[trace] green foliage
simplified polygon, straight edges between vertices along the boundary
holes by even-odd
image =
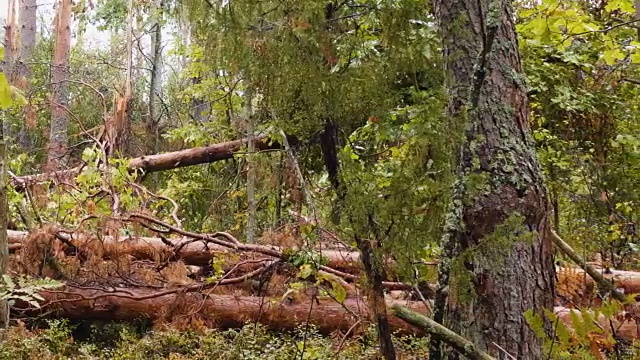
[[[637,234],[632,226],[638,219],[638,158],[635,150],[635,141],[640,131],[636,119],[640,116],[638,98],[640,87],[626,80],[638,78],[638,31],[627,23],[633,19],[633,5],[631,0],[609,1],[602,7],[587,1],[567,2],[548,0],[533,5],[522,2],[518,8],[518,28],[525,69],[527,75],[533,113],[533,129],[539,155],[559,222],[559,231],[569,234],[574,246],[591,251],[608,252],[613,266],[620,267],[631,265],[632,253],[629,243],[638,243]]]
[[[38,301],[44,301],[44,298],[38,293],[43,290],[58,288],[64,284],[57,281],[47,278],[42,279],[38,278],[33,278],[19,277],[14,280],[8,275],[4,274],[2,277],[2,281],[0,284],[0,300],[6,300],[11,307],[17,301],[22,301],[28,303],[31,307],[40,308],[40,305]]]
[[[10,330],[9,337],[0,349],[0,359],[14,360],[38,358],[44,360],[64,358],[69,359],[240,359],[326,359],[377,359],[378,354],[374,345],[376,340],[374,331],[370,331],[354,339],[348,339],[344,342],[334,341],[317,333],[313,327],[302,326],[289,333],[271,333],[261,326],[248,325],[239,330],[209,331],[205,333],[170,331],[156,331],[141,335],[128,326],[93,329],[90,339],[72,342],[70,337],[74,328],[64,321],[50,321],[48,329],[32,333],[22,329],[14,328]],[[403,337],[394,339],[399,353],[404,359],[423,359],[427,357],[428,342],[426,338]],[[105,342],[105,335],[112,337],[112,341]],[[95,342],[98,337],[102,341]]]
[[[607,319],[611,319],[622,309],[618,302],[607,302],[600,306],[586,310],[578,311],[571,310],[561,318],[550,310],[545,310],[544,316],[530,311],[525,312],[525,317],[530,327],[544,343],[545,355],[550,359],[591,359],[598,360],[603,358],[601,352],[616,352],[621,359],[631,359],[636,358],[633,349],[617,342],[610,333],[606,332],[603,327],[609,326]],[[552,329],[551,334],[547,330],[550,325]]]

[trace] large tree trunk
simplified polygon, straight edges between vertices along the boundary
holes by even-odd
[[[548,218],[548,201],[529,128],[529,106],[521,67],[515,30],[513,9],[509,1],[435,0],[436,16],[441,29],[450,91],[449,115],[465,123],[466,138],[461,153],[458,181],[444,244],[446,257],[441,266],[440,279],[441,290],[438,297],[436,319],[472,341],[488,353],[503,359],[509,358],[505,352],[518,359],[538,359],[542,358],[540,342],[527,324],[523,313],[530,310],[552,309],[554,296],[554,268]],[[434,345],[433,358],[441,358],[443,353]]]
[[[68,136],[67,135],[69,118],[67,112],[67,107],[69,100],[68,85],[71,33],[70,29],[72,0],[59,0],[57,3],[57,8],[55,34],[55,44],[52,75],[52,88],[51,109],[52,115],[50,127],[49,146],[48,150],[47,169],[49,171],[64,169],[67,156]]]
[[[206,295],[198,293],[173,294],[155,297],[151,291],[139,289],[123,289],[118,293],[96,290],[85,290],[68,288],[63,291],[40,292],[45,299],[42,310],[31,310],[31,315],[44,311],[58,317],[82,320],[116,320],[131,321],[138,319],[148,319],[152,321],[165,322],[194,319],[199,319],[210,327],[222,328],[239,327],[246,323],[259,322],[275,330],[294,330],[298,325],[308,323],[317,326],[320,332],[327,334],[337,331],[353,334],[366,329],[368,312],[366,305],[362,299],[347,299],[341,304],[331,299],[303,298],[292,302],[286,299],[227,295]],[[398,318],[390,317],[391,328],[402,334],[415,334],[420,332]],[[389,305],[399,303],[424,313],[424,304],[412,302],[390,302]],[[358,325],[358,319],[363,321]]]

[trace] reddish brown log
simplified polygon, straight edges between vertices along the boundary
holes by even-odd
[[[628,295],[631,294],[636,294],[640,293],[640,272],[605,269],[598,268],[598,270],[605,279],[613,282],[614,288]],[[576,268],[570,269],[567,268],[558,270],[558,275],[559,283],[562,283],[565,277],[573,276],[570,281],[575,281],[579,278],[587,288],[591,288],[595,285],[593,279],[589,276],[585,274],[584,270]]]
[[[247,144],[247,138],[205,146],[166,153],[144,156],[130,159],[129,164],[129,170],[133,171],[138,170],[148,173],[213,162],[232,158],[235,154]],[[76,168],[47,173],[16,177],[12,178],[11,183],[18,191],[23,190],[25,186],[50,180],[67,180],[78,174],[82,167],[76,167]],[[255,138],[255,145],[256,149],[262,151],[276,149],[280,149],[281,145],[277,141],[272,141],[267,137],[263,135]],[[297,139],[289,138],[289,142],[295,143]]]
[[[163,239],[151,237],[132,237],[116,239],[106,235],[102,240],[74,235],[70,242],[79,247],[90,245],[90,242],[100,246],[100,250],[107,257],[126,255],[132,256],[137,259],[166,260],[182,260],[186,265],[207,266],[215,256],[219,257],[236,253],[233,249],[199,240],[195,241],[187,238],[169,239],[171,245],[167,244]],[[359,273],[359,253],[346,250],[330,249],[321,251],[329,262],[328,266],[337,270],[352,273]],[[20,248],[20,244],[28,239],[29,233],[21,231],[14,231],[8,230],[9,243],[14,251]],[[255,245],[268,250],[276,254],[282,253],[283,249],[275,246]],[[243,257],[247,258],[258,257],[265,257],[261,252],[243,252]]]
[[[638,334],[638,329],[636,324],[636,320],[632,318],[624,320],[608,318],[601,314],[597,320],[600,329],[604,330],[606,334],[614,334],[618,338],[632,341],[640,338],[640,334]],[[574,326],[572,322],[570,312],[572,311],[578,315],[578,318],[581,318],[581,311],[575,309],[571,309],[563,307],[555,307],[554,312],[566,326],[570,329]]]
[[[326,334],[336,331],[355,333],[361,331],[368,318],[366,303],[363,299],[348,299],[342,304],[330,299],[314,299],[306,298],[291,302],[277,298],[246,297],[227,295],[215,295],[209,296],[198,293],[176,294],[147,298],[152,292],[146,290],[126,289],[116,293],[95,290],[75,289],[68,288],[63,291],[41,292],[45,300],[41,309],[27,309],[25,304],[19,304],[14,311],[19,312],[26,311],[27,316],[46,312],[50,316],[86,320],[114,320],[129,321],[142,318],[157,322],[167,322],[178,321],[182,318],[194,316],[211,328],[224,328],[239,327],[247,323],[259,322],[275,330],[293,330],[296,326],[307,322],[318,327],[319,331]],[[390,317],[392,329],[402,334],[421,334],[419,330],[394,317]],[[398,303],[425,315],[425,305],[417,302],[397,301],[389,301],[389,306]],[[353,326],[360,321],[360,326]]]

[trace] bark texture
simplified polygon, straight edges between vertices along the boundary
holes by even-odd
[[[207,295],[200,293],[172,294],[154,298],[152,291],[137,289],[115,289],[108,291],[66,288],[62,291],[42,292],[41,294],[45,299],[42,309],[28,311],[30,316],[45,311],[51,316],[84,320],[129,320],[144,319],[167,322],[185,320],[196,318],[210,327],[223,328],[239,327],[247,323],[259,322],[275,330],[294,330],[297,325],[308,323],[315,325],[321,333],[329,334],[335,331],[352,334],[357,333],[366,328],[368,309],[362,299],[347,299],[342,304],[330,299],[307,298],[292,302],[278,298],[273,298],[227,295]],[[418,334],[422,333],[393,315],[390,319],[391,328],[401,334]],[[424,314],[424,304],[416,302],[392,301],[388,305],[400,304]],[[18,304],[15,311],[26,310],[26,304]]]
[[[465,124],[465,140],[462,146],[458,180],[445,238],[445,260],[441,263],[440,280],[441,287],[436,302],[437,311],[434,318],[471,341],[492,356],[500,358],[541,359],[540,342],[527,325],[524,314],[527,310],[552,309],[554,296],[554,271],[551,239],[549,235],[548,202],[529,127],[529,107],[519,55],[511,2],[504,0],[435,0],[434,5],[442,36],[450,92],[449,115]],[[439,344],[434,344],[432,357],[436,359],[445,357],[458,358],[458,353],[443,351]]]
[[[31,70],[30,63],[32,59],[32,55],[36,45],[37,5],[37,0],[20,0],[19,5],[19,11],[20,41],[21,45],[18,60],[16,67],[17,74],[20,80],[19,83],[21,89],[26,93],[28,92],[29,83],[31,76]],[[35,127],[35,120],[34,111],[30,104],[24,111],[26,120],[20,129],[18,135],[18,143],[23,151],[28,151],[31,149],[31,140],[28,127]]]
[[[211,145],[165,153],[144,156],[130,159],[129,164],[129,170],[134,171],[138,170],[148,173],[161,171],[230,159],[247,144],[248,139],[241,139]],[[18,190],[22,190],[25,186],[55,179],[66,180],[77,175],[81,170],[81,166],[71,169],[12,178],[11,185]],[[258,136],[254,138],[255,140],[255,149],[262,151],[277,149],[281,149],[281,144],[275,141],[271,141],[267,136]],[[292,143],[298,143],[294,137],[287,140]]]
[[[161,93],[162,55],[162,23],[164,0],[153,1],[154,15],[156,19],[151,32],[151,69],[149,91],[149,104],[148,108],[149,114],[149,118],[147,124],[148,135],[151,142],[151,148],[154,152],[158,150],[159,132],[160,114],[159,109]]]
[[[52,85],[51,108],[52,115],[50,127],[49,143],[47,163],[47,170],[52,171],[62,169],[65,167],[68,143],[68,138],[67,134],[69,118],[67,112],[67,106],[69,101],[68,84],[71,35],[70,27],[72,0],[59,0],[56,4],[57,8],[55,32],[55,43],[52,73]]]
[[[8,218],[7,189],[6,183],[7,163],[7,149],[5,137],[2,127],[0,127],[0,276],[4,275],[7,273],[9,261],[9,254],[7,230]],[[6,329],[9,324],[9,308],[6,300],[0,300],[0,330]],[[0,331],[0,342],[4,336],[4,333]],[[4,284],[4,281],[0,279],[0,284]]]

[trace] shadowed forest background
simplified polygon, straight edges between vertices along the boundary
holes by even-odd
[[[0,317],[0,359],[543,359],[635,359],[640,357],[640,34],[640,2],[629,0],[524,1],[488,0],[219,1],[215,0],[4,0],[0,5],[4,23],[0,70]]]

